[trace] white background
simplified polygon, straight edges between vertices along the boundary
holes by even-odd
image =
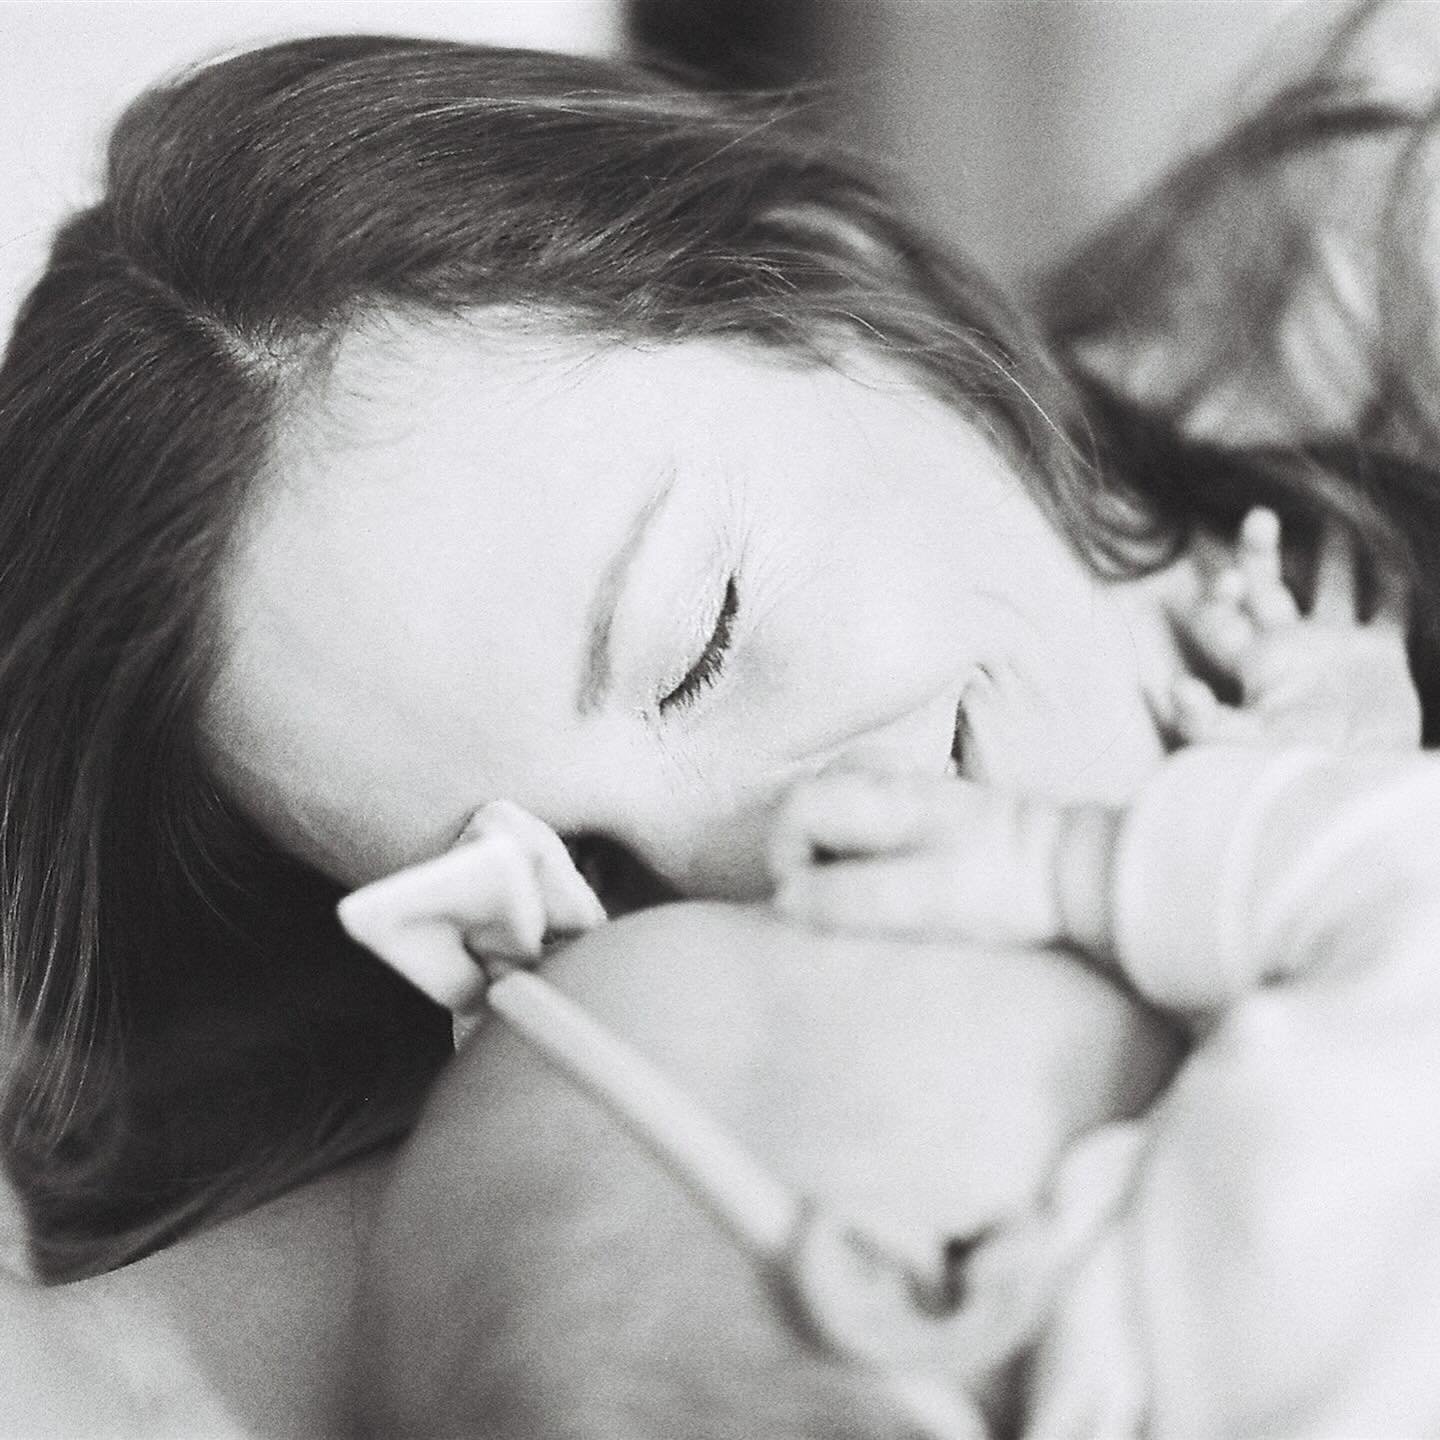
[[[363,31],[413,34],[606,53],[619,47],[619,0],[313,0],[112,0],[108,3],[30,0],[26,3],[0,2],[0,336],[8,335],[15,305],[43,266],[50,234],[63,215],[88,201],[96,191],[106,132],[124,105],[144,86],[198,59],[304,33]]]
[[[1233,115],[1236,84],[1279,29],[1311,30],[1345,0],[817,0],[816,8],[844,98],[840,114],[850,138],[895,164],[921,210],[995,276],[1013,281],[1049,259],[1150,180],[1191,143]],[[92,198],[105,135],[118,112],[143,86],[196,60],[301,33],[364,30],[445,36],[606,53],[622,48],[621,0],[158,0],[0,0],[0,338],[8,334],[14,306],[42,266],[50,234],[61,216]]]

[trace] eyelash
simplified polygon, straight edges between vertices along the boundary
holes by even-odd
[[[721,608],[713,630],[700,655],[677,686],[659,701],[658,710],[662,715],[674,709],[683,709],[693,704],[703,690],[714,684],[722,671],[730,643],[733,624],[738,607],[738,593],[735,579],[732,575],[727,582]]]

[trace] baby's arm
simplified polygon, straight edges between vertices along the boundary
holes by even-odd
[[[1397,590],[1384,594],[1372,614],[1362,617],[1351,548],[1335,531],[1326,537],[1318,555],[1314,599],[1303,614],[1281,574],[1280,523],[1273,511],[1256,508],[1242,522],[1235,564],[1223,572],[1192,611],[1178,617],[1183,636],[1194,648],[1202,665],[1237,692],[1235,703],[1222,703],[1206,680],[1187,674],[1175,686],[1170,726],[1181,743],[1316,744],[1338,751],[1413,750],[1420,744],[1420,705],[1407,660],[1405,604]]]
[[[1098,956],[1106,951],[1105,894],[1122,812],[1104,806],[1066,805],[950,778],[917,774],[901,776],[851,769],[829,771],[794,788],[780,812],[772,838],[771,864],[776,883],[773,903],[780,913],[818,929],[929,940],[950,938],[1018,945],[1069,944]]]
[[[778,910],[820,928],[924,938],[966,938],[1026,944],[1066,943],[1102,959],[1107,951],[1104,895],[1121,813],[1099,807],[1067,806],[929,775],[896,776],[842,770],[798,785],[780,814],[771,854]],[[1278,520],[1272,511],[1255,509],[1241,526],[1236,562],[1180,623],[1207,668],[1236,688],[1238,703],[1224,704],[1206,682],[1189,674],[1176,685],[1170,724],[1183,744],[1311,745],[1340,752],[1414,750],[1419,746],[1420,707],[1406,657],[1404,603],[1390,595],[1362,619],[1349,547],[1333,536],[1320,549],[1313,605],[1303,613],[1281,576]]]
[[[1440,991],[1434,959],[1440,931],[1440,772],[1433,756],[1327,758],[1318,752],[1202,747],[1178,755],[1131,809],[1122,838],[1113,907],[1115,948],[1136,987],[1169,1008],[1207,1015],[1204,1037],[1155,1111],[1137,1187],[1109,1241],[1075,1277],[1032,1372],[1041,1382],[1027,1434],[1433,1435],[1440,1420],[1433,1356],[1440,1327],[1440,1250],[1433,1218],[1440,1168],[1432,1101],[1440,1081]],[[1140,1424],[1132,1431],[1107,1422],[1110,1384],[1128,1373],[1149,1382]]]

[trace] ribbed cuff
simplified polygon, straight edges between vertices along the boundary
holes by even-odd
[[[1247,909],[1266,817],[1279,793],[1321,758],[1322,752],[1311,748],[1278,750],[1249,747],[1205,746],[1179,752],[1141,791],[1122,826],[1113,874],[1113,939],[1119,963],[1141,993],[1165,1007],[1182,1012],[1205,1012],[1231,999],[1255,982],[1247,938]]]

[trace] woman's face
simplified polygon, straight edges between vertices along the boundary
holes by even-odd
[[[570,836],[595,833],[621,843],[683,893],[748,896],[763,890],[763,839],[772,805],[787,782],[851,749],[940,774],[956,752],[962,772],[1073,796],[1115,797],[1131,788],[1161,753],[1141,691],[1152,628],[1127,587],[1101,586],[1058,538],[1010,469],[972,423],[918,388],[900,368],[856,354],[841,372],[730,341],[636,348],[538,334],[491,320],[393,324],[351,335],[323,384],[297,405],[225,574],[220,601],[220,672],[205,726],[224,783],[279,842],[349,886],[442,850],[481,803],[508,797]]]

